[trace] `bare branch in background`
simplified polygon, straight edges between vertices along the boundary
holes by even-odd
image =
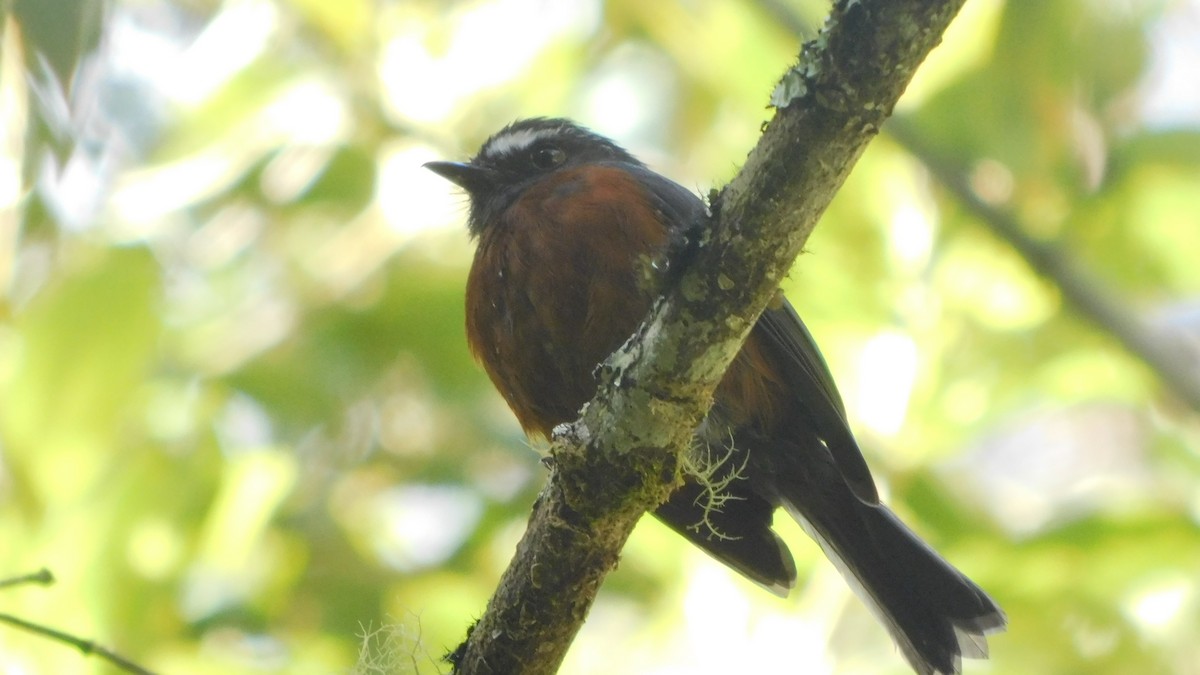
[[[977,195],[968,182],[968,169],[936,153],[904,119],[895,117],[886,127],[890,136],[926,166],[931,175],[951,193],[963,206],[1016,251],[1035,272],[1055,285],[1079,314],[1118,340],[1125,349],[1152,369],[1173,393],[1195,411],[1200,412],[1200,375],[1194,354],[1179,334],[1156,329],[1144,320],[1112,291],[1061,248],[1033,238],[1014,216],[987,203]]]

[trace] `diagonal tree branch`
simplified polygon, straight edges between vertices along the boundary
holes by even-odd
[[[1125,349],[1152,369],[1174,394],[1194,411],[1200,412],[1200,375],[1190,351],[1176,334],[1152,328],[1068,254],[1051,244],[1037,240],[1010,214],[990,205],[978,196],[968,183],[966,170],[947,158],[938,155],[904,119],[896,118],[888,123],[888,134],[922,163],[936,179],[970,212],[982,221],[994,233],[1015,249],[1037,274],[1053,282],[1079,314],[1116,338]]]
[[[713,390],[834,195],[927,54],[934,48],[964,0],[839,0],[818,37],[804,46],[798,63],[786,72],[770,101],[777,111],[735,180],[712,198],[712,219],[696,241],[687,266],[632,338],[604,364],[599,392],[575,423],[559,429],[553,445],[550,477],[535,506],[529,526],[483,617],[452,657],[458,673],[539,674],[555,672],[583,622],[604,576],[616,565],[622,546],[642,514],[663,502],[680,480],[679,457],[710,405]]]

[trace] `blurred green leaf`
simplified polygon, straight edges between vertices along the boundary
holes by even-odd
[[[16,321],[18,365],[3,397],[2,419],[9,452],[27,466],[40,493],[80,494],[100,478],[108,453],[113,452],[123,422],[154,357],[161,330],[159,315],[161,292],[158,267],[146,250],[137,248],[79,250],[75,268],[36,297]],[[60,466],[73,466],[70,472],[59,471]]]
[[[12,0],[12,14],[23,32],[28,64],[35,64],[43,58],[64,90],[68,90],[78,67],[83,58],[94,50],[100,39],[105,2],[92,0]],[[51,84],[43,79],[43,86]]]
[[[364,147],[344,145],[337,148],[301,196],[298,207],[323,206],[329,207],[336,213],[352,215],[366,208],[374,196],[377,168],[374,154]]]

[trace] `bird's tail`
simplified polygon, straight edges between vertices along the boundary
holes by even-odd
[[[780,495],[784,507],[814,538],[858,594],[884,624],[911,665],[920,675],[959,674],[962,657],[987,658],[986,634],[1003,630],[1007,617],[987,594],[930,548],[882,504],[871,505],[858,500],[845,485],[836,480],[815,485],[807,480],[789,483],[796,488]]]

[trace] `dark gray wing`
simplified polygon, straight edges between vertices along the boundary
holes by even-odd
[[[828,449],[838,471],[858,499],[869,504],[879,503],[877,490],[865,460],[849,428],[843,403],[828,367],[814,339],[792,306],[781,293],[777,296],[778,302],[765,310],[753,330],[774,347],[786,360],[784,378],[791,393],[797,397]]]
[[[838,471],[857,498],[868,504],[879,503],[877,490],[865,460],[849,428],[843,403],[828,367],[814,339],[790,303],[780,294],[780,302],[764,311],[754,329],[764,337],[785,360],[783,375],[792,393],[796,395],[828,449]],[[672,231],[672,261],[687,255],[696,238],[693,232],[705,225],[708,215],[704,202],[690,190],[644,167],[621,164],[623,168],[635,174],[647,189],[656,209],[660,210]]]
[[[667,224],[670,231],[670,244],[665,256],[671,268],[668,278],[669,284],[673,279],[674,273],[683,267],[682,263],[690,256],[697,241],[701,230],[707,223],[708,213],[705,203],[693,192],[675,182],[640,165],[621,164],[621,168],[635,175],[647,190],[649,198],[654,208],[661,213],[663,222]]]

